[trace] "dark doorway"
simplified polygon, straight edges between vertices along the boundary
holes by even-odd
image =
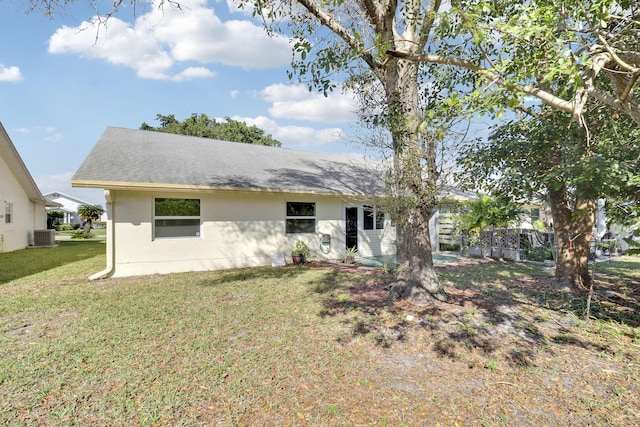
[[[347,207],[345,211],[346,225],[346,248],[351,248],[355,247],[357,250],[358,240],[358,207]]]

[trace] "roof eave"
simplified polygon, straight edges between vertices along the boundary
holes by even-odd
[[[125,182],[81,180],[71,180],[72,187],[85,188],[96,188],[116,190],[145,191],[162,191],[177,192],[181,191],[196,192],[237,192],[283,194],[297,194],[327,196],[360,197],[385,197],[380,194],[373,194],[369,195],[355,192],[344,192],[292,189],[261,188],[255,187],[241,187],[199,185],[177,184],[155,183]]]

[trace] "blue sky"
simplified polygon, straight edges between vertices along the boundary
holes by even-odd
[[[136,11],[124,10],[100,29],[88,24],[97,13],[81,2],[48,18],[39,9],[25,14],[26,2],[3,0],[0,5],[0,119],[43,194],[53,191],[59,191],[93,203],[104,204],[102,190],[71,188],[71,177],[107,126],[138,128],[142,122],[157,126],[156,114],[173,114],[181,120],[195,113],[204,113],[213,118],[231,117],[260,127],[291,149],[340,153],[354,152],[359,148],[349,141],[356,122],[354,101],[350,95],[335,93],[326,98],[290,82],[287,77],[291,54],[288,39],[267,37],[259,24],[247,12],[236,9],[232,0],[210,2],[195,0],[180,1],[185,7],[183,12],[167,7],[162,11],[142,5]]]

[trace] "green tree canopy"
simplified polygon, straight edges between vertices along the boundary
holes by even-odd
[[[281,143],[274,139],[263,130],[255,126],[249,126],[245,123],[226,117],[224,122],[219,122],[215,119],[211,119],[205,114],[193,114],[182,122],[176,119],[174,115],[165,115],[157,114],[156,119],[160,122],[160,126],[153,127],[144,122],[139,129],[209,138],[228,141],[280,147]]]
[[[630,116],[636,123],[640,123],[640,105],[636,94],[640,72],[639,4],[633,0],[564,0],[502,1],[470,0],[443,2],[432,1],[438,5],[434,18],[437,43],[419,52],[409,53],[388,49],[386,53],[394,57],[417,62],[439,64],[454,69],[466,70],[475,75],[474,92],[466,101],[498,113],[504,108],[526,108],[520,104],[526,96],[533,96],[546,104],[571,114],[579,122],[590,101],[595,101]]]
[[[104,212],[104,210],[101,205],[93,205],[89,204],[87,205],[80,205],[77,210],[77,212],[81,219],[88,220],[88,221],[93,220],[99,219]]]
[[[52,229],[59,225],[61,220],[64,218],[64,213],[60,211],[56,210],[47,210],[47,227],[48,229]]]
[[[492,227],[505,227],[509,225],[520,218],[524,211],[518,204],[493,196],[482,194],[478,194],[478,198],[466,201],[460,206],[461,214],[459,217],[461,228],[472,231],[482,231]]]
[[[636,143],[640,137],[640,128],[627,116],[617,114],[607,107],[593,105],[584,115],[583,127],[573,120],[570,114],[546,108],[539,114],[525,120],[512,121],[494,128],[488,141],[476,140],[468,145],[459,160],[463,173],[458,179],[462,186],[490,189],[494,193],[513,200],[528,198],[537,193],[544,193],[548,196],[558,245],[557,283],[561,287],[571,286],[577,288],[589,285],[591,280],[588,267],[589,248],[597,199],[625,200],[629,205],[637,205],[640,192],[640,146]]]
[[[101,205],[93,205],[90,204],[86,205],[82,205],[78,206],[77,212],[81,219],[86,220],[84,228],[85,235],[89,235],[93,219],[94,220],[100,219],[98,218],[105,212]]]

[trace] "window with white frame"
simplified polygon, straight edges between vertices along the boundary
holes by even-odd
[[[8,224],[13,222],[13,203],[5,201],[4,203],[5,207],[4,214],[5,221],[4,222]]]
[[[377,207],[373,205],[363,205],[364,221],[363,226],[364,230],[379,230],[384,229],[384,224],[385,216],[384,212]]]
[[[315,233],[316,229],[316,204],[313,202],[286,202],[286,211],[285,226],[287,234],[306,233]]]
[[[154,203],[154,234],[155,238],[199,237],[201,234],[201,224],[200,199],[170,198],[155,198]]]

